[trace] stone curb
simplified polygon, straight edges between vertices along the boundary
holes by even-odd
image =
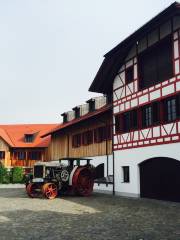
[[[0,189],[4,189],[17,188],[25,188],[25,184],[0,184]]]

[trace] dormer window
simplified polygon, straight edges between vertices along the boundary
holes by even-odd
[[[67,121],[67,113],[64,113],[60,115],[63,117],[63,123],[66,123]]]
[[[73,109],[75,113],[75,118],[79,118],[80,116],[80,107],[77,107],[73,108]]]
[[[33,142],[34,138],[34,135],[32,134],[25,134],[24,138],[25,142],[29,143]]]
[[[89,112],[91,112],[95,111],[95,99],[91,99],[86,102],[89,104]]]

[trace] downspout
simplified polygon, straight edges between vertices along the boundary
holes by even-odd
[[[109,160],[108,147],[108,140],[106,136],[106,156],[107,170],[106,171],[108,177],[109,169]],[[108,123],[107,121],[99,120],[99,122],[105,124],[106,129],[107,129]]]
[[[109,160],[108,147],[108,140],[106,135],[106,150],[107,164],[107,172],[106,170],[107,174],[108,177],[108,173],[109,171],[108,172],[109,168]],[[108,125],[106,121],[106,130]]]
[[[113,145],[114,147],[114,134],[113,136],[114,132],[114,129],[113,131],[114,127],[114,123],[113,108],[113,93],[111,97],[112,107],[112,129],[111,127],[112,133],[112,151],[113,165],[113,195],[115,195],[115,161],[114,150]]]

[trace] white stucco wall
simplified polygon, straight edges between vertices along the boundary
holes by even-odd
[[[180,143],[174,143],[172,144],[166,144],[162,145],[131,149],[123,150],[114,152],[115,156],[115,191],[117,195],[138,197],[140,193],[140,183],[139,168],[139,164],[144,161],[151,158],[164,157],[174,158],[175,159],[180,161]],[[128,183],[123,183],[123,178],[122,167],[124,166],[129,166],[130,168],[130,182]]]

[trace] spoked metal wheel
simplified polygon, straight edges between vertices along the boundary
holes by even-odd
[[[41,185],[40,185],[36,183],[30,183],[26,186],[26,190],[29,197],[34,198],[39,197],[41,194]]]
[[[77,193],[82,196],[88,196],[92,193],[93,189],[94,182],[94,178],[93,178],[91,170],[85,167],[80,167],[82,168],[78,168],[74,174],[73,179],[73,186],[74,186]]]
[[[58,190],[56,184],[52,183],[45,183],[43,186],[42,190],[44,197],[46,197],[48,199],[52,199],[56,198],[58,194]]]

